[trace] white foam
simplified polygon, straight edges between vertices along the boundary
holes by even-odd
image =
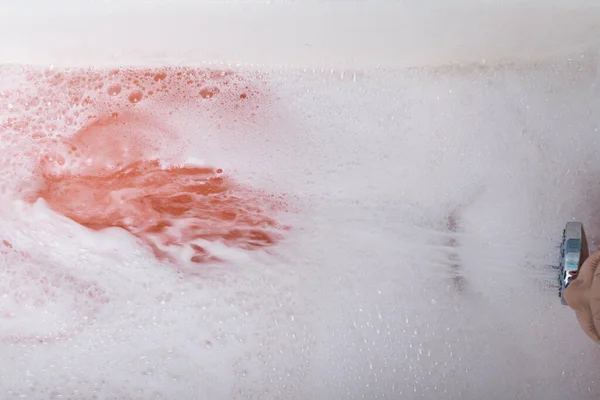
[[[270,110],[273,116],[265,126],[240,122],[223,131],[191,110],[180,109],[170,122],[191,137],[187,155],[237,171],[242,182],[288,194],[301,211],[280,217],[295,228],[284,243],[268,254],[226,253],[230,264],[207,266],[188,279],[157,261],[129,235],[119,229],[93,233],[50,211],[42,201],[30,206],[2,199],[0,237],[14,247],[1,257],[6,266],[0,274],[21,273],[20,285],[45,299],[44,307],[16,325],[0,316],[0,339],[11,329],[32,335],[51,334],[65,327],[75,336],[44,344],[1,341],[0,388],[5,398],[91,398],[209,398],[213,399],[282,398],[524,399],[555,398],[597,399],[597,349],[580,330],[571,311],[560,305],[555,290],[544,286],[556,276],[543,266],[556,260],[554,248],[566,219],[583,219],[595,248],[599,240],[597,199],[600,164],[596,161],[598,116],[597,57],[585,57],[553,63],[513,67],[364,72],[356,76],[286,70],[267,73],[268,86],[279,100]],[[56,277],[69,275],[97,284],[108,301],[77,303],[77,290],[66,284],[56,289],[56,298],[45,295],[34,279],[22,274],[25,266]],[[2,144],[10,156],[21,149],[17,143]],[[9,82],[16,74],[4,71],[0,82]],[[19,310],[11,298],[0,304]],[[32,259],[19,259],[18,251],[26,251]],[[27,176],[27,164],[15,169]]]

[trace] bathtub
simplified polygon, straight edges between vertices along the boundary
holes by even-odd
[[[600,218],[597,150],[600,7],[591,2],[385,2],[217,2],[167,1],[85,2],[64,0],[59,6],[40,1],[0,5],[0,135],[2,139],[0,186],[0,391],[3,399],[398,399],[596,399],[600,394],[596,374],[600,353],[578,326],[573,312],[559,303],[556,268],[562,229],[568,219],[584,221],[592,249],[598,248]],[[166,225],[185,237],[190,219],[199,220],[200,242],[166,248],[151,235],[164,228],[160,221],[148,228],[144,206],[178,220]],[[195,205],[178,212],[169,202],[191,185],[174,176],[198,179]],[[110,160],[111,178],[98,180],[94,159]],[[155,190],[149,180],[175,192],[127,197],[132,190]],[[160,162],[138,166],[149,150]],[[165,165],[177,165],[179,173],[164,179]],[[114,153],[134,166],[112,165]],[[75,166],[86,177],[59,174]],[[122,213],[117,224],[108,209]],[[277,226],[277,241],[268,236]]]

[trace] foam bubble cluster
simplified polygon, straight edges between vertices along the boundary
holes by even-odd
[[[18,68],[1,75],[3,127],[0,178],[3,193],[0,221],[0,398],[263,399],[480,399],[599,398],[594,345],[580,329],[571,310],[560,305],[555,291],[556,272],[544,265],[554,262],[564,220],[584,220],[590,238],[600,238],[598,135],[598,60],[491,68],[451,68],[342,75],[297,72],[271,73],[267,91],[259,78],[218,71],[192,71],[202,82],[198,85],[185,69],[104,71],[100,81],[90,80],[96,71],[60,71],[64,79],[54,87],[44,73]],[[302,214],[276,213],[278,201],[261,191],[266,187],[298,196]],[[66,125],[58,112],[74,78],[86,89],[77,106],[66,108],[74,123]],[[282,231],[277,222],[286,219],[294,226],[293,240],[277,241]],[[34,94],[39,98],[29,113],[18,100]],[[161,259],[161,254],[190,263],[180,269]],[[279,113],[286,121],[262,125],[269,115]],[[128,99],[136,89],[144,95],[136,103]],[[30,129],[38,120],[55,128]]]
[[[125,397],[164,398],[196,392],[199,384],[210,398],[225,398],[236,387],[237,393],[253,389],[258,354],[239,354],[240,345],[253,349],[274,342],[260,317],[265,309],[257,304],[255,290],[271,297],[270,316],[284,322],[286,314],[279,308],[289,300],[254,274],[254,265],[247,260],[271,259],[287,228],[278,221],[285,204],[281,197],[251,184],[226,168],[205,149],[189,146],[200,133],[172,123],[182,109],[202,126],[223,128],[234,136],[246,133],[228,128],[239,123],[260,124],[269,103],[269,94],[258,75],[187,68],[91,70],[62,70],[0,66],[0,315],[0,346],[6,362],[0,368],[1,398],[70,398]],[[159,357],[139,355],[130,358],[121,346],[136,348],[143,340],[129,328],[133,323]],[[198,380],[188,381],[187,366],[182,371],[180,361],[190,355],[183,347],[190,345]],[[132,382],[114,386],[110,375],[127,364],[130,371]],[[235,273],[237,297],[233,299],[230,285],[214,275],[226,275],[239,266],[242,259],[245,267]],[[73,350],[87,361],[71,368],[49,367],[70,358]],[[202,370],[207,359],[220,360],[223,365]],[[151,384],[138,384],[141,375],[157,378]],[[173,338],[174,346],[164,347],[159,338]],[[48,381],[62,387],[49,388]],[[36,362],[25,361],[40,356]]]
[[[89,325],[98,309],[109,301],[105,291],[98,283],[80,278],[67,271],[62,271],[56,265],[48,264],[47,260],[36,259],[26,252],[15,249],[9,241],[3,240],[0,244],[0,255],[4,261],[0,286],[0,293],[4,294],[0,306],[0,318],[12,323],[4,324],[0,337],[0,341],[18,344],[41,344],[74,338],[85,326]]]
[[[10,148],[3,157],[3,165],[12,170],[0,182],[3,193],[16,192],[29,201],[44,199],[52,209],[93,230],[120,226],[138,237],[163,260],[200,262],[221,260],[206,247],[230,246],[248,250],[273,245],[281,236],[276,232],[281,228],[272,217],[265,215],[270,204],[263,195],[237,184],[219,168],[208,166],[204,168],[188,167],[184,162],[186,135],[171,128],[166,120],[170,110],[183,107],[200,109],[209,119],[226,121],[232,117],[252,119],[264,98],[254,80],[226,71],[169,68],[165,69],[118,69],[106,71],[82,70],[23,69],[20,88],[2,92],[0,111],[8,116],[0,127],[0,137]],[[14,173],[22,176],[15,188]]]

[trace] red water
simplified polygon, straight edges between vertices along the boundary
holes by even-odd
[[[210,160],[210,154],[189,153],[191,132],[178,131],[172,121],[189,112],[191,129],[209,125],[213,135],[230,135],[230,139],[244,134],[244,125],[259,126],[269,118],[269,94],[259,76],[239,76],[231,72],[183,68],[160,69],[78,70],[31,69],[18,67],[14,88],[0,92],[0,194],[20,196],[31,203],[43,198],[51,209],[94,231],[110,228],[121,228],[133,235],[148,252],[180,272],[197,275],[203,270],[197,264],[219,262],[229,248],[245,251],[270,248],[281,240],[285,231],[276,220],[277,212],[286,207],[281,198],[249,187],[236,181],[233,171],[223,171],[218,165],[201,167],[183,164],[187,156]],[[47,259],[43,253],[29,251],[26,243],[0,237],[0,293],[0,316],[5,328],[0,334],[0,342],[35,344],[69,340],[91,324],[114,294],[106,284],[89,276],[76,276],[68,261]],[[184,264],[193,268],[180,268]]]
[[[172,132],[165,121],[167,111],[180,107],[201,108],[208,117],[219,118],[219,126],[227,125],[227,121],[256,118],[265,97],[250,83],[230,72],[185,69],[155,70],[114,70],[104,75],[94,71],[52,72],[46,80],[50,83],[59,82],[64,100],[79,105],[84,104],[87,115],[78,127],[75,114],[74,134],[51,135],[45,130],[33,132],[33,137],[41,143],[37,154],[35,172],[39,179],[26,197],[31,203],[41,197],[55,211],[92,230],[119,227],[134,235],[159,258],[177,263],[177,250],[186,246],[193,251],[188,260],[194,263],[220,261],[205,245],[215,242],[238,249],[251,250],[273,246],[282,238],[282,229],[272,215],[280,204],[273,197],[236,183],[231,175],[216,167],[187,166],[160,159],[163,146],[174,148],[186,146],[185,132]],[[23,117],[27,126],[41,126],[39,111],[36,117]],[[47,92],[28,101],[37,103],[39,97],[49,98]],[[95,95],[90,95],[84,89],[94,89]]]

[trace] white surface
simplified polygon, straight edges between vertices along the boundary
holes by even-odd
[[[275,256],[256,256],[198,281],[181,282],[138,250],[130,239],[117,231],[91,234],[40,206],[23,212],[11,199],[3,199],[1,234],[34,255],[31,267],[44,271],[64,271],[99,282],[113,299],[90,328],[74,340],[52,345],[0,345],[0,387],[3,398],[97,398],[324,399],[384,398],[423,399],[598,399],[599,349],[580,332],[573,314],[560,304],[555,289],[543,287],[555,281],[554,271],[543,266],[554,262],[561,229],[568,218],[584,220],[591,240],[600,238],[598,206],[600,163],[597,159],[599,118],[598,59],[592,48],[576,57],[576,49],[594,39],[595,13],[577,10],[558,25],[549,22],[563,13],[538,6],[539,28],[526,29],[531,19],[512,8],[474,13],[469,19],[436,18],[435,29],[404,14],[411,26],[392,27],[389,11],[373,7],[370,12],[388,15],[387,20],[357,19],[358,6],[326,5],[306,6],[244,6],[286,21],[316,18],[331,31],[314,52],[299,50],[301,34],[316,41],[316,28],[296,31],[281,21],[274,31],[236,31],[210,44],[196,33],[200,17],[171,7],[170,14],[129,17],[84,20],[73,28],[62,20],[32,14],[29,25],[12,14],[5,14],[0,52],[2,62],[100,64],[220,61],[332,66],[336,73],[278,69],[267,74],[267,83],[281,101],[273,106],[278,122],[264,129],[246,128],[244,140],[234,131],[194,149],[197,159],[225,160],[251,182],[297,196],[302,214],[288,217],[297,230]],[[396,72],[359,71],[372,64],[405,65],[545,56],[566,52],[553,63],[504,67],[436,68]],[[29,332],[49,329],[57,316],[68,322],[74,299],[63,296],[49,315],[36,317],[18,328]],[[420,28],[427,32],[413,40],[378,36],[392,28],[412,32]],[[199,135],[198,126],[211,130],[210,122],[193,120],[182,111],[180,116],[190,135]],[[350,22],[357,30],[358,41],[339,34]],[[516,20],[522,28],[505,35],[506,20]],[[14,260],[2,270],[4,274],[27,267]],[[338,18],[326,22],[318,7],[328,8]],[[9,86],[16,75],[4,71],[1,84]],[[463,52],[455,37],[469,38]],[[256,15],[237,7],[240,18]],[[15,329],[4,318],[0,329]],[[457,221],[456,232],[451,232],[450,216]],[[15,148],[5,158],[18,159]],[[189,30],[185,40],[174,33]],[[379,33],[365,28],[381,25]],[[359,72],[341,74],[346,67]]]
[[[58,6],[54,3],[29,1],[0,6],[0,59],[6,62],[105,65],[110,64],[223,63],[316,68],[351,68],[435,65],[453,63],[489,63],[536,59],[578,52],[600,36],[600,5],[590,1],[568,2],[484,2],[480,1],[438,2],[303,2],[270,4],[247,2],[148,2],[138,1],[95,3],[67,1]]]

